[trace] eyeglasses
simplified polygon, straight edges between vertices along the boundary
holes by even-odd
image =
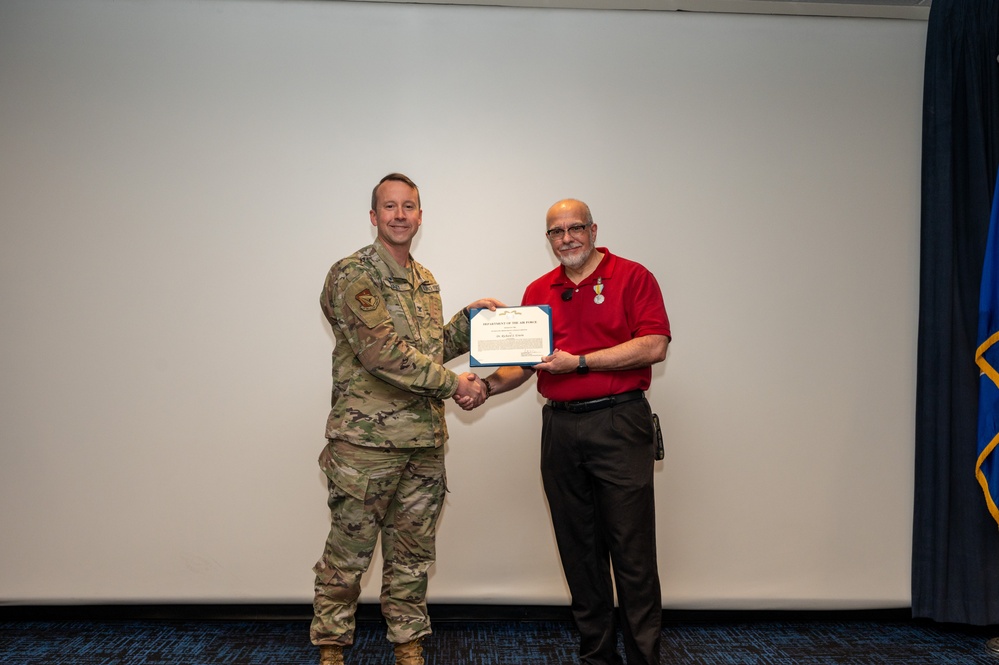
[[[549,240],[557,240],[563,237],[564,233],[568,233],[570,236],[578,238],[583,236],[591,223],[586,223],[584,224],[575,224],[564,229],[556,227],[546,231],[546,235]]]

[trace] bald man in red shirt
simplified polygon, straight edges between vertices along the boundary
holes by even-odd
[[[553,204],[546,215],[546,235],[561,266],[528,285],[521,304],[551,306],[554,351],[534,367],[503,366],[484,380],[489,395],[510,391],[536,373],[538,390],[547,400],[543,413],[541,471],[562,565],[572,598],[572,612],[580,634],[580,660],[583,665],[622,665],[616,646],[620,625],[628,665],[660,665],[662,609],[656,550],[653,470],[656,458],[656,426],[644,394],[651,384],[651,366],[664,360],[672,333],[657,279],[641,265],[596,246],[597,226],[586,203],[569,198]],[[614,591],[616,585],[621,621],[615,612]]]

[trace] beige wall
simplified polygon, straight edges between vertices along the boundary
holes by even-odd
[[[926,24],[921,21],[252,0],[0,0],[0,503],[0,602],[217,601],[307,602],[327,525],[324,483],[316,465],[328,403],[331,336],[317,304],[328,265],[373,239],[367,213],[370,188],[386,171],[405,171],[423,187],[424,226],[413,253],[440,279],[448,313],[485,294],[516,304],[528,282],[554,265],[542,235],[544,210],[559,197],[587,199],[598,222],[600,245],[650,266],[662,285],[675,336],[667,361],[656,369],[650,400],[664,422],[668,456],[656,473],[664,605],[682,608],[800,608],[891,607],[908,605],[917,303],[921,77]],[[450,411],[449,486],[430,598],[435,602],[566,603],[537,467],[540,400],[531,384],[474,414]],[[365,599],[377,596],[377,574],[366,579]]]

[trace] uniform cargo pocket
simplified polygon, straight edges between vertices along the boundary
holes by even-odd
[[[334,485],[353,498],[364,501],[369,481],[369,474],[357,468],[334,450],[336,442],[330,442],[325,448],[320,458],[320,465],[324,473]]]

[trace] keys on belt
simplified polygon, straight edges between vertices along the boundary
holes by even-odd
[[[585,400],[569,401],[560,401],[548,400],[547,405],[556,410],[567,411],[573,413],[584,413],[598,410],[644,398],[644,394],[642,390],[637,390],[610,396]]]

